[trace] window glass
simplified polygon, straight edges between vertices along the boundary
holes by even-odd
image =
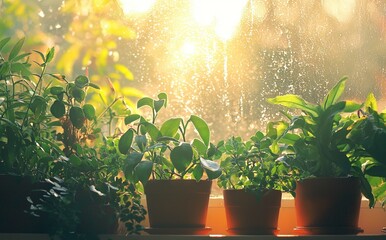
[[[319,101],[330,88],[343,76],[349,76],[345,97],[362,101],[369,92],[373,92],[382,105],[386,96],[385,70],[386,42],[386,3],[382,0],[186,0],[120,0],[110,1],[96,0],[6,1],[0,2],[3,33],[20,36],[25,35],[44,40],[45,44],[58,46],[58,55],[65,55],[74,61],[57,60],[60,70],[74,75],[84,73],[86,66],[99,82],[106,75],[131,91],[132,97],[134,89],[153,97],[160,91],[168,93],[170,100],[167,114],[185,115],[194,114],[201,116],[210,124],[214,141],[233,135],[250,136],[257,130],[264,127],[265,122],[280,117],[278,109],[266,102],[266,98],[281,94],[290,93],[299,94],[309,101]],[[25,14],[11,18],[9,5],[26,5]]]

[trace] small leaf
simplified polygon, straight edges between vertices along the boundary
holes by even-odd
[[[75,86],[71,88],[71,94],[77,102],[81,103],[84,100],[86,95],[84,91],[80,88],[76,86]]]
[[[83,127],[85,120],[86,119],[83,111],[82,108],[74,106],[71,108],[69,113],[70,119],[73,125],[74,126],[79,129]]]
[[[50,93],[54,95],[58,95],[64,92],[65,92],[63,87],[59,86],[53,86],[55,87],[51,87],[49,91],[50,91]]]
[[[55,117],[58,118],[60,118],[64,116],[65,112],[65,105],[62,101],[56,100],[52,105],[50,109],[51,114]]]
[[[141,151],[144,151],[145,147],[146,149],[147,143],[147,139],[145,135],[138,135],[135,137],[135,141],[138,147]]]
[[[132,114],[124,118],[125,125],[127,125],[137,120],[141,117],[139,114]]]
[[[134,134],[134,130],[130,128],[123,134],[119,140],[118,146],[119,152],[123,154],[127,154],[131,147],[133,140]]]
[[[101,90],[100,89],[100,87],[99,86],[95,84],[90,82],[87,86],[89,86],[95,89]]]
[[[145,185],[150,177],[152,170],[153,166],[153,162],[146,160],[142,161],[134,168],[134,173],[138,178],[140,182],[142,182],[143,185]]]
[[[96,115],[95,116],[96,111],[93,105],[89,104],[85,104],[83,107],[83,109],[85,116],[88,120],[92,120],[95,119]]]
[[[337,102],[344,91],[347,78],[348,77],[343,77],[342,79],[338,81],[338,82],[328,93],[324,100],[323,108],[324,110],[328,108]]]
[[[144,106],[148,106],[152,108],[153,110],[154,108],[154,100],[148,97],[143,97],[145,98],[140,98],[142,99],[138,100],[137,104],[137,108],[140,108]]]
[[[375,97],[373,93],[370,93],[367,97],[365,102],[364,105],[365,109],[367,110],[369,108],[376,111],[378,110],[377,102]]]
[[[181,118],[172,118],[167,120],[166,120],[162,125],[160,129],[162,136],[174,137],[176,134],[179,128],[180,124],[182,120]]]
[[[190,118],[190,120],[193,124],[199,135],[203,141],[206,146],[209,146],[210,138],[210,131],[208,126],[206,122],[198,116],[192,115]]]
[[[83,88],[87,85],[89,84],[89,80],[87,76],[82,75],[78,75],[80,76],[76,77],[75,81],[75,85],[79,88]]]
[[[200,156],[205,156],[207,152],[208,147],[200,140],[198,139],[194,139],[192,143],[192,145],[196,150]]]
[[[156,100],[158,101],[154,101],[154,108],[156,112],[160,112],[159,111],[164,105],[165,101],[163,100]]]
[[[5,38],[0,40],[0,52],[2,50],[4,46],[8,43],[11,38],[9,37]]]
[[[173,149],[170,154],[170,158],[176,170],[180,173],[181,173],[186,170],[187,167],[189,166],[193,159],[193,150],[190,144],[186,143],[183,143]]]
[[[24,43],[25,38],[23,38],[19,40],[14,46],[11,51],[9,55],[8,60],[11,61],[18,55]]]
[[[54,47],[53,47],[49,49],[48,50],[48,51],[46,55],[46,63],[47,63],[51,62],[54,57],[55,51]]]
[[[204,171],[201,165],[196,165],[196,166],[193,171],[192,173],[195,180],[198,181],[202,178]]]
[[[164,107],[167,107],[168,99],[167,94],[165,93],[160,93],[159,92],[158,97],[160,100],[164,100]]]

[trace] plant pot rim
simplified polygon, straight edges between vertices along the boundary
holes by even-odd
[[[252,192],[254,191],[249,191],[246,189],[223,189],[224,193],[225,191],[228,192],[238,192],[242,191],[247,192]],[[271,191],[278,192],[282,192],[281,190],[273,189],[264,189],[263,192]]]

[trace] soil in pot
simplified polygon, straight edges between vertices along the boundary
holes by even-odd
[[[152,180],[146,183],[145,190],[150,227],[146,232],[161,234],[205,234],[211,229],[206,226],[206,220],[212,181],[179,180]]]
[[[358,178],[351,177],[345,178],[314,178],[306,179],[297,183],[295,202],[297,225],[295,229],[296,234],[303,235],[338,234],[356,234],[363,231],[358,226],[361,198],[360,182]]]
[[[266,191],[263,196],[259,199],[253,193],[242,190],[223,190],[224,201],[224,205],[226,213],[228,231],[230,234],[245,235],[268,235],[277,234],[278,230],[278,220],[281,203],[281,191],[271,190]]]

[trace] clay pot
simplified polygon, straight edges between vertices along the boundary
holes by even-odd
[[[278,221],[282,192],[275,190],[266,190],[264,194],[259,200],[253,193],[242,190],[224,190],[223,192],[228,231],[230,234],[245,235],[268,235],[277,234],[278,230]]]
[[[150,233],[167,234],[202,234],[206,233],[206,220],[209,201],[209,197],[211,190],[212,181],[179,180],[149,180],[145,186],[145,190],[148,212],[150,227],[147,231]]]
[[[360,180],[355,177],[342,177],[340,178],[312,178],[297,182],[295,202],[295,206],[297,225],[295,232],[301,235],[339,234],[356,234],[363,231],[358,226],[361,199]]]
[[[49,233],[51,229],[50,219],[43,214],[39,217],[34,216],[27,212],[30,208],[31,204],[27,201],[27,197],[30,197],[35,203],[43,196],[44,192],[52,186],[50,184],[43,182],[34,183],[31,177],[5,174],[0,174],[0,233]]]

